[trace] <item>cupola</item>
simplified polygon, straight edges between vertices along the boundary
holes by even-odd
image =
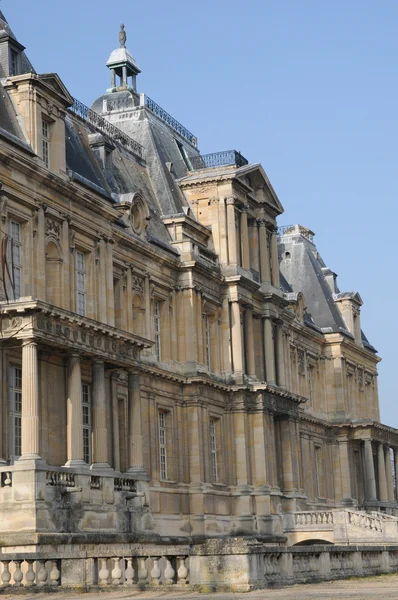
[[[107,91],[118,91],[122,89],[131,89],[136,92],[136,77],[141,71],[131,53],[127,50],[126,45],[127,36],[124,27],[125,27],[122,23],[119,37],[120,47],[112,52],[106,64],[111,71],[111,89]],[[117,80],[119,77],[119,83]]]

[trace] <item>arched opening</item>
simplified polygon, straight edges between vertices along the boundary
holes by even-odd
[[[45,269],[46,283],[46,301],[51,304],[57,306],[61,305],[62,292],[61,288],[62,266],[63,261],[60,257],[60,251],[55,241],[51,240],[47,243],[46,250],[46,265]]]

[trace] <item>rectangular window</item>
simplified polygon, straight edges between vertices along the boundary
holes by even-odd
[[[43,160],[47,168],[49,167],[50,145],[50,127],[48,122],[43,119],[42,120],[42,144]]]
[[[11,286],[13,289],[14,300],[21,297],[22,274],[22,248],[21,225],[20,223],[13,221],[9,221],[9,242],[8,257],[9,269],[12,279]]]
[[[317,498],[322,497],[322,484],[321,480],[322,472],[321,474],[322,466],[322,446],[315,446],[315,495]]]
[[[209,369],[211,369],[211,344],[210,327],[210,323],[209,316],[205,314],[205,342],[206,360],[206,364]]]
[[[18,74],[18,55],[15,51],[11,50],[10,53],[10,77],[14,76]]]
[[[160,480],[167,480],[168,476],[167,461],[167,431],[166,426],[167,414],[163,411],[159,411],[158,421],[159,431],[159,441],[160,463]]]
[[[11,365],[9,373],[9,421],[10,425],[9,430],[9,448],[11,461],[18,459],[21,455],[22,451],[21,447],[22,441],[22,388],[22,369]]]
[[[161,331],[160,308],[160,302],[155,300],[154,307],[154,324],[155,342],[155,346],[156,358],[159,362],[161,359]]]
[[[75,264],[76,284],[76,312],[84,317],[86,314],[86,280],[85,257],[85,253],[76,250]]]
[[[210,419],[210,433],[211,455],[212,479],[213,483],[217,483],[219,479],[218,468],[218,460],[217,451],[218,453],[217,444],[217,440],[216,419]]]
[[[83,433],[83,459],[86,464],[91,464],[92,460],[91,443],[91,391],[89,385],[82,383],[82,411]]]

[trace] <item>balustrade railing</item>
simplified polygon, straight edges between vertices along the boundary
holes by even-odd
[[[5,588],[19,588],[23,587],[28,588],[36,587],[43,588],[55,588],[59,586],[61,582],[60,560],[23,559],[19,560],[15,558],[11,560],[1,560],[0,565],[2,566],[1,581],[1,590]]]
[[[46,485],[57,487],[68,487],[70,488],[75,487],[75,474],[70,472],[62,471],[46,471]]]
[[[190,142],[193,146],[197,147],[197,138],[191,132],[175,119],[161,107],[149,97],[145,95],[145,106],[151,110],[155,115],[167,124],[186,140]]]
[[[228,166],[233,165],[237,167],[241,167],[248,164],[248,160],[235,150],[228,150],[219,152],[195,156],[190,156],[189,159],[194,170],[197,170],[221,166]]]
[[[186,556],[153,556],[149,557],[128,557],[100,558],[96,559],[98,576],[98,586],[103,587],[114,585],[120,585],[133,586],[135,583],[142,587],[147,585],[158,586],[184,585],[188,582],[189,572]]]
[[[114,481],[114,490],[116,491],[120,491],[135,492],[136,490],[136,483],[134,480],[126,478],[115,478]]]
[[[100,115],[79,101],[75,99],[72,106],[69,110],[84,120],[99,131],[128,149],[141,159],[144,159],[145,155],[145,150],[143,146]]]
[[[295,525],[299,527],[301,526],[314,525],[333,525],[334,521],[334,516],[332,511],[316,511],[304,512],[294,512]]]

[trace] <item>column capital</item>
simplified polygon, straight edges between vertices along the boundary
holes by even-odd
[[[230,205],[235,205],[236,201],[236,198],[233,196],[228,196],[230,197],[225,197],[225,202],[227,206]]]
[[[256,221],[259,227],[267,227],[268,223],[268,221],[266,219],[262,218],[257,218]]]
[[[239,208],[242,213],[247,213],[249,209],[249,205],[247,204],[241,204]]]
[[[34,338],[28,338],[22,340],[22,348],[24,347],[33,345],[38,346],[38,341]]]

